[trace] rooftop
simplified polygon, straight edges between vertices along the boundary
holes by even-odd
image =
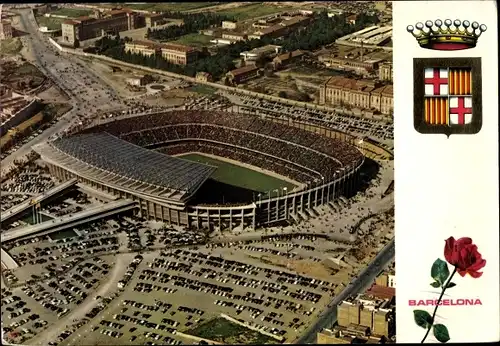
[[[248,66],[241,67],[228,72],[234,76],[240,75],[246,73],[259,69],[257,66],[253,65],[246,65]]]
[[[297,16],[287,20],[283,21],[282,24],[282,25],[287,26],[289,26],[301,23],[301,22],[309,20],[309,18],[307,17],[301,16]]]
[[[111,135],[107,133],[92,133],[75,135],[57,140],[41,148],[41,156],[47,156],[52,160],[75,168],[79,164],[79,172],[90,171],[99,175],[100,180],[129,188],[136,191],[140,186],[143,192],[167,199],[180,192],[192,195],[210,175],[215,171],[216,167],[180,159],[140,147]]]
[[[77,25],[80,23],[74,20],[66,20],[62,23],[64,24],[71,25]]]
[[[144,14],[144,17],[153,18],[160,18],[166,16],[166,14],[164,13],[148,13]]]
[[[256,54],[263,53],[269,51],[276,51],[281,48],[281,46],[275,45],[266,45],[261,47],[255,48],[247,52],[247,53]]]
[[[294,50],[296,51],[288,52],[284,53],[276,57],[276,59],[284,60],[288,60],[288,59],[303,55],[306,53],[300,50]]]
[[[161,48],[167,50],[173,50],[175,51],[189,53],[194,51],[196,50],[192,47],[176,44],[168,43],[167,44],[163,44]]]
[[[368,295],[374,296],[374,297],[382,299],[391,299],[396,296],[395,295],[395,288],[391,287],[380,286],[380,285],[375,284],[365,293]]]
[[[127,9],[122,9],[118,10],[113,10],[107,13],[108,14],[112,16],[115,16],[128,13],[132,13],[132,11]]]
[[[327,86],[336,87],[340,88],[354,90],[356,91],[371,92],[377,89],[375,87],[375,82],[368,80],[358,80],[344,77],[340,76],[333,76],[326,82]]]
[[[147,47],[152,49],[155,48],[161,48],[162,46],[162,45],[152,42],[145,41],[139,40],[135,40],[131,42],[126,42],[125,45],[134,45]]]
[[[385,85],[387,86],[382,86],[372,91],[372,93],[380,93],[384,95],[393,95],[393,85]]]

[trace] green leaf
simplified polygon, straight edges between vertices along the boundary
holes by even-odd
[[[413,311],[414,315],[414,319],[416,324],[421,327],[427,329],[432,323],[432,317],[427,311],[421,310],[415,310]]]
[[[446,262],[440,259],[437,259],[433,264],[431,270],[431,275],[434,280],[439,283],[440,283],[441,287],[443,286],[447,279],[450,274],[448,267]]]
[[[438,288],[442,285],[438,282],[434,282],[430,284],[431,286],[435,288]]]
[[[456,286],[456,284],[452,282],[450,282],[449,284],[448,282],[447,288],[450,288]]]
[[[446,326],[442,324],[437,324],[433,326],[433,333],[435,337],[439,342],[444,343],[448,342],[450,339],[448,330]]]

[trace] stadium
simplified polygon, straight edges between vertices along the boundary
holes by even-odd
[[[117,196],[138,201],[140,216],[173,224],[197,228],[218,227],[222,229],[255,228],[284,221],[300,220],[314,214],[313,209],[332,202],[342,196],[348,196],[354,192],[360,179],[360,169],[364,162],[364,156],[356,146],[344,139],[334,137],[332,132],[320,134],[282,119],[211,110],[173,111],[109,120],[56,140],[40,144],[33,148],[47,164],[52,175],[62,180],[75,178],[93,188]]]

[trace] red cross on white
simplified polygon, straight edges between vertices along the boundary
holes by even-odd
[[[433,96],[440,95],[438,96],[448,95],[448,70],[445,68],[426,68],[424,71],[425,95],[428,96]]]
[[[472,97],[450,97],[449,105],[450,105],[449,113],[450,115],[450,123],[456,125],[463,125],[471,123],[472,119]]]

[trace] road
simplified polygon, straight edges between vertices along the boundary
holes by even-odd
[[[312,344],[316,343],[318,332],[325,328],[331,328],[337,319],[337,305],[350,296],[363,292],[370,287],[373,282],[380,272],[387,267],[394,258],[395,252],[394,239],[392,239],[379,253],[371,263],[361,272],[359,276],[355,279],[337,296],[333,300],[328,306],[326,310],[321,313],[316,322],[306,330],[302,336],[293,343],[298,344]]]
[[[15,160],[23,158],[30,152],[33,145],[46,141],[52,136],[62,132],[79,119],[92,116],[100,109],[96,107],[113,107],[118,108],[122,102],[117,98],[116,93],[107,86],[102,85],[102,81],[95,75],[86,70],[76,57],[61,54],[56,52],[54,47],[49,43],[48,39],[39,32],[37,24],[31,10],[19,10],[19,28],[29,34],[20,38],[31,56],[31,61],[48,77],[59,87],[67,93],[70,98],[68,102],[74,107],[61,117],[58,122],[30,141],[24,144],[15,151],[1,161],[2,172],[8,171]]]
[[[244,2],[231,2],[233,3],[229,3],[212,6],[197,8],[189,10],[183,11],[180,12],[187,13],[198,13],[209,12],[213,12],[232,9],[233,8],[242,7],[240,6],[248,5],[248,3]]]

